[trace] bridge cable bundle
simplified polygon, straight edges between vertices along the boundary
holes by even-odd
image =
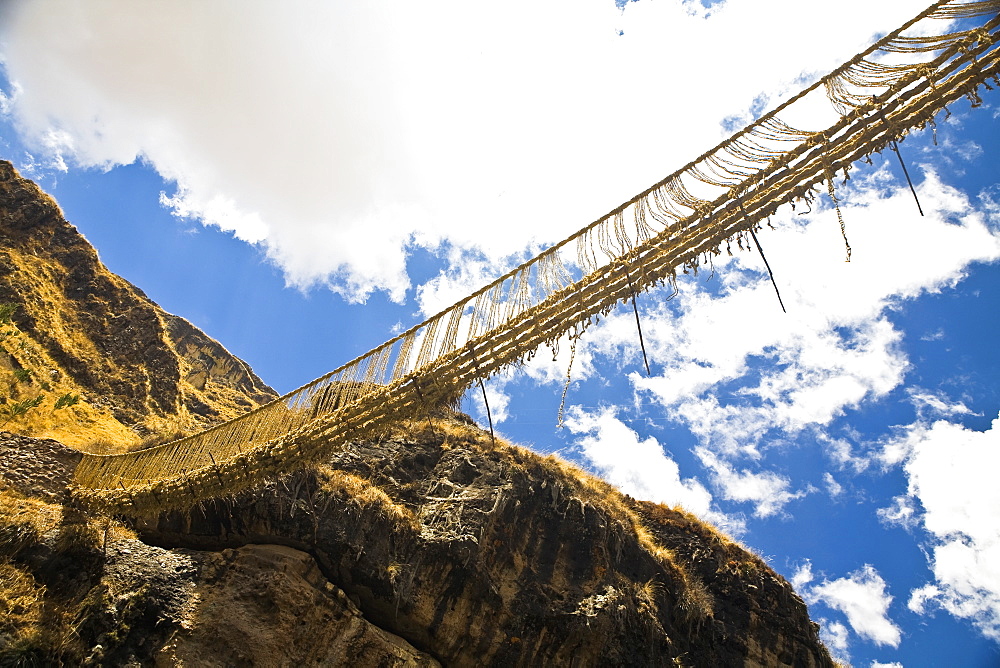
[[[556,350],[560,339],[568,335],[572,348],[588,325],[639,293],[667,284],[675,293],[677,272],[695,271],[735,240],[741,248],[752,239],[760,251],[756,233],[779,206],[814,197],[814,188],[825,183],[834,203],[849,259],[851,251],[834,189],[834,174],[847,171],[854,162],[890,146],[912,129],[933,125],[934,114],[964,96],[979,106],[977,88],[1000,74],[1000,0],[941,0],[798,94],[599,219],[438,314],[324,376],[264,406],[198,434],[141,451],[104,456],[86,454],[76,469],[74,495],[82,503],[119,513],[145,515],[240,491],[264,479],[319,461],[351,440],[370,437],[405,419],[428,416],[429,407],[458,400],[474,383],[527,360],[544,344]],[[798,129],[784,120],[824,95],[834,113],[827,127],[817,130]],[[933,35],[934,21],[960,22],[963,30]]]

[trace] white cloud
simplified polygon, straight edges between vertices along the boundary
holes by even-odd
[[[816,431],[815,436],[817,441],[821,446],[828,457],[842,470],[849,468],[855,473],[859,473],[867,469],[872,464],[872,458],[868,453],[856,454],[854,445],[847,438],[833,438],[821,431]]]
[[[945,336],[944,330],[940,328],[936,330],[927,334],[921,336],[919,340],[929,342],[943,340]]]
[[[919,522],[919,510],[911,497],[907,496],[895,496],[892,505],[877,510],[877,515],[882,522],[891,526],[899,526],[909,530],[914,528]]]
[[[824,580],[820,585],[810,586],[815,579],[810,561],[806,560],[794,570],[790,581],[796,591],[811,605],[822,603],[845,614],[851,627],[856,634],[882,645],[897,647],[901,639],[901,629],[886,616],[892,598],[885,590],[885,582],[872,566],[867,565],[847,577],[832,581]],[[845,664],[850,664],[849,644],[851,631],[841,622],[819,617],[820,637],[834,658]],[[892,666],[897,664],[879,664],[875,661],[871,666],[880,665]]]
[[[848,651],[849,645],[849,631],[846,626],[839,622],[832,622],[826,619],[819,619],[820,629],[820,638],[830,651],[833,657],[838,660],[849,665],[850,655]]]
[[[911,400],[916,408],[920,417],[930,415],[938,417],[946,417],[958,415],[971,415],[972,411],[962,402],[952,403],[945,397],[921,390],[917,388],[909,388],[909,392]]]
[[[803,598],[811,604],[819,602],[844,613],[853,631],[860,636],[878,644],[898,647],[901,639],[901,630],[888,616],[888,608],[894,598],[887,593],[885,581],[872,566],[867,564],[847,577],[830,581],[826,580],[804,591]]]
[[[791,578],[790,582],[795,590],[800,590],[808,584],[813,581],[814,577],[812,570],[812,566],[811,561],[806,560],[803,564],[796,568]]]
[[[957,617],[970,620],[987,637],[1000,641],[1000,488],[996,484],[996,472],[1000,466],[1000,416],[987,431],[979,432],[942,420],[929,425],[913,424],[900,440],[906,443],[899,449],[906,453],[904,468],[909,480],[907,496],[898,502],[908,508],[923,507],[923,513],[918,517],[927,535],[927,547],[934,580],[912,592],[908,604],[913,612],[924,613],[939,607]]]
[[[721,4],[708,15],[692,3],[643,1],[619,11],[611,0],[534,3],[401,2],[329,3],[312,0],[292,4],[178,1],[163,3],[93,0],[86,2],[7,2],[0,28],[0,58],[19,91],[8,104],[27,138],[59,163],[108,167],[142,158],[179,187],[164,200],[176,211],[234,232],[239,239],[260,243],[295,285],[327,284],[356,300],[378,288],[399,300],[408,286],[406,252],[415,245],[437,248],[443,242],[498,258],[563,237],[707,148],[719,138],[721,118],[748,118],[753,100],[774,98],[796,88],[803,73],[821,74],[856,53],[875,33],[889,30],[922,8],[925,0],[878,3],[844,0],[833,13],[789,0]],[[698,114],[677,98],[694,95],[698,101]],[[811,18],[822,21],[824,30],[801,30]],[[753,58],[732,58],[733,51],[753,48]],[[747,40],[764,32],[782,39]]]
[[[10,114],[13,108],[14,98],[16,98],[17,93],[16,89],[9,94],[8,94],[0,88],[0,115],[6,115]]]
[[[896,662],[887,663],[883,663],[878,661],[872,661],[869,668],[904,668],[902,663]]]
[[[615,408],[607,407],[594,412],[586,412],[578,406],[571,406],[567,413],[566,426],[572,433],[581,435],[576,442],[584,458],[607,480],[626,493],[636,498],[674,506],[678,505],[698,516],[732,531],[742,532],[742,523],[723,515],[713,508],[712,496],[705,486],[695,478],[681,478],[678,464],[666,454],[662,445],[654,438],[640,439],[637,433],[618,419]]]

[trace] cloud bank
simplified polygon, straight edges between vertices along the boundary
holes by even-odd
[[[12,86],[2,102],[29,143],[59,169],[69,164],[106,168],[143,159],[177,187],[161,199],[176,214],[219,227],[262,247],[295,286],[326,285],[357,301],[378,289],[400,301],[410,286],[407,255],[415,247],[453,248],[453,260],[485,256],[493,262],[537,243],[556,242],[719,140],[722,120],[738,125],[774,96],[797,88],[796,79],[828,70],[924,7],[924,0],[878,3],[844,0],[835,12],[787,0],[716,4],[709,12],[693,1],[630,3],[622,12],[612,0],[565,0],[547,3],[392,2],[334,3],[306,0],[294,4],[178,1],[167,3],[90,0],[61,2],[8,2],[0,24],[0,57]],[[824,30],[802,30],[813,21]]]

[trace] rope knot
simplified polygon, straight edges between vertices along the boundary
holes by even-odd
[[[937,77],[937,69],[927,64],[923,64],[916,67],[916,72],[927,80],[929,85],[932,90],[936,90],[938,86]]]

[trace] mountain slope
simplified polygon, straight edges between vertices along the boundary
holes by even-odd
[[[55,437],[77,446],[100,435],[112,444],[124,446],[149,431],[194,429],[234,417],[277,396],[244,362],[182,318],[166,313],[135,286],[108,271],[86,239],[64,218],[57,204],[30,181],[20,177],[9,161],[0,161],[0,302],[18,306],[11,319],[18,333],[0,342],[0,370],[31,369],[36,387],[11,385],[5,395],[12,400],[45,392],[40,383],[53,387],[49,397],[68,392],[83,394],[84,400],[71,419],[44,420],[53,411],[33,410],[32,419],[7,426],[27,427],[35,434]]]

